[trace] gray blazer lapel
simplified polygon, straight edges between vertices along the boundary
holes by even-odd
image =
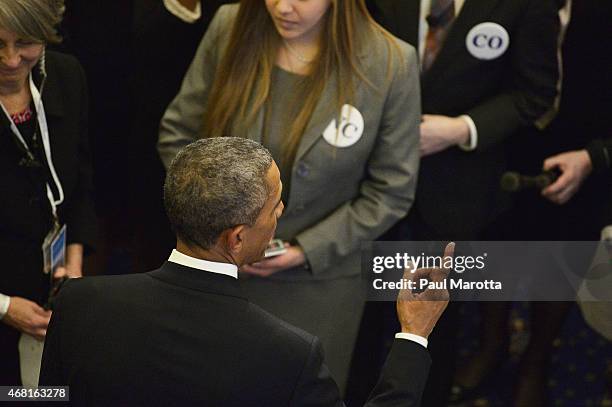
[[[252,125],[248,126],[243,123],[238,123],[238,121],[234,121],[231,128],[231,136],[238,137],[247,138],[261,143],[263,138],[263,125],[265,110],[264,106],[257,114]]]
[[[263,132],[263,126],[265,111],[265,105],[258,113],[252,126],[249,126],[246,130],[246,137],[252,140],[256,141],[260,143],[262,142]]]
[[[477,24],[488,21],[488,18],[496,6],[499,0],[466,0],[461,10],[451,28],[440,52],[430,69],[424,74],[422,88],[426,89],[429,84],[435,81],[436,77],[446,70],[448,66],[457,62],[454,59],[458,53],[465,49],[465,39],[468,32]]]
[[[332,78],[327,83],[312,116],[298,147],[294,163],[298,162],[322,136],[323,132],[338,113],[335,108],[336,94],[336,79]]]

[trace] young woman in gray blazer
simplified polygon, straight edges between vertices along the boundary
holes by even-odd
[[[200,137],[232,136],[249,138],[261,142],[271,150],[281,170],[286,210],[278,225],[277,236],[286,242],[286,253],[242,269],[242,282],[251,300],[279,317],[320,337],[323,343],[329,367],[341,388],[345,383],[364,302],[360,282],[360,244],[377,238],[407,213],[413,202],[419,161],[418,130],[420,118],[419,72],[414,48],[386,32],[371,19],[363,0],[268,0],[264,1],[243,1],[238,5],[223,6],[213,20],[201,43],[179,93],[168,108],[162,120],[158,149],[166,167],[182,147]]]

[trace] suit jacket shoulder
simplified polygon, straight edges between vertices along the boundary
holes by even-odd
[[[325,365],[321,345],[317,338],[274,317],[240,296],[232,278],[176,266],[166,266],[153,273],[118,276],[92,277],[69,281],[59,295],[46,339],[40,378],[40,385],[69,385],[73,405],[115,405],[119,402],[129,406],[196,405],[267,407],[280,405],[295,406],[343,407],[336,384]],[[403,340],[396,340],[383,373],[367,405],[371,407],[404,406],[418,406],[430,363],[427,351],[419,345]]]
[[[71,386],[71,398],[78,404],[90,399],[100,386],[101,403],[113,403],[127,397],[131,405],[164,405],[181,400],[189,404],[235,406],[257,406],[286,405],[294,390],[300,374],[310,355],[314,337],[279,320],[248,301],[232,288],[231,277],[205,275],[210,273],[188,269],[180,271],[189,274],[186,280],[170,282],[164,275],[153,273],[85,278],[68,282],[59,295],[46,341],[41,372],[41,383],[63,383]],[[125,397],[125,384],[131,382],[132,394]],[[191,277],[207,280],[198,286]]]
[[[88,103],[87,86],[84,72],[82,66],[74,56],[54,51],[46,51],[45,60],[45,71],[47,75],[42,92],[43,100],[45,104],[45,110],[48,114],[66,117],[76,119],[82,114],[81,112],[88,109]],[[40,85],[43,79],[41,76],[41,63],[34,72],[35,80]]]

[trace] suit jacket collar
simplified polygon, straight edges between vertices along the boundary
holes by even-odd
[[[321,96],[300,141],[294,162],[295,166],[299,161],[310,149],[322,135],[323,131],[329,124],[335,112],[336,86],[337,80],[333,76],[326,84]],[[263,142],[262,138],[265,113],[265,107],[258,112],[253,125],[243,128],[235,124],[233,130],[234,134],[247,134],[247,138],[260,142]]]
[[[0,108],[0,129],[1,131],[5,131],[5,130],[9,132],[11,131],[10,128],[11,124],[10,119],[6,117],[6,115],[2,111]]]
[[[298,163],[301,158],[307,153],[322,135],[324,130],[334,118],[333,114],[338,114],[335,104],[336,102],[337,78],[333,75],[327,82],[317,104],[303,135],[298,147],[294,161],[294,167]],[[265,113],[265,106],[258,113],[252,126],[241,127],[235,123],[233,130],[233,134],[246,134],[249,139],[257,141],[261,143],[263,133]],[[368,53],[369,51],[367,37],[363,40],[366,45],[357,51],[358,59],[362,62],[370,57]],[[355,92],[357,92],[358,81],[354,81]]]
[[[320,98],[299,144],[294,162],[294,166],[298,163],[301,158],[309,151],[318,139],[322,137],[323,132],[337,113],[335,108],[336,102],[337,79],[333,76],[327,82]]]
[[[44,81],[44,88],[40,89],[43,83],[43,77],[40,71],[39,63],[33,68],[32,72],[34,83],[41,93],[45,112],[47,116],[55,116],[60,117],[64,115],[64,102],[60,91],[60,87],[56,82],[57,75],[47,75]],[[53,57],[53,53],[48,51],[47,52],[47,59],[46,66],[47,71],[50,71],[50,65],[52,65]]]
[[[430,69],[424,74],[422,80],[424,89],[433,82],[443,73],[448,69],[448,66],[453,64],[457,54],[465,50],[465,39],[468,32],[477,24],[487,21],[491,12],[496,6],[499,0],[466,0],[462,9],[455,20],[446,38],[443,46]],[[418,0],[414,2],[421,3]]]
[[[179,287],[220,295],[246,299],[246,298],[240,287],[238,279],[225,275],[212,273],[170,262],[166,262],[160,269],[147,273],[151,277]]]

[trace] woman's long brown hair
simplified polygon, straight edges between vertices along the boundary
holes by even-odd
[[[269,99],[272,73],[278,51],[282,41],[266,8],[264,0],[242,0],[231,34],[229,42],[215,75],[215,79],[207,102],[203,130],[203,137],[214,137],[230,135],[232,125],[237,122],[247,127],[252,124],[260,111]],[[364,37],[380,31],[389,45],[394,44],[392,37],[372,19],[365,5],[365,0],[333,0],[330,9],[324,17],[326,20],[321,33],[321,42],[318,55],[312,63],[309,74],[304,77],[295,99],[301,101],[302,105],[288,131],[288,135],[283,144],[283,160],[293,160],[302,136],[330,78],[335,77],[337,86],[335,104],[331,105],[339,114],[342,105],[351,102],[354,95],[356,78],[371,85],[360,69],[358,55],[364,45]],[[387,62],[390,74],[390,57]]]

